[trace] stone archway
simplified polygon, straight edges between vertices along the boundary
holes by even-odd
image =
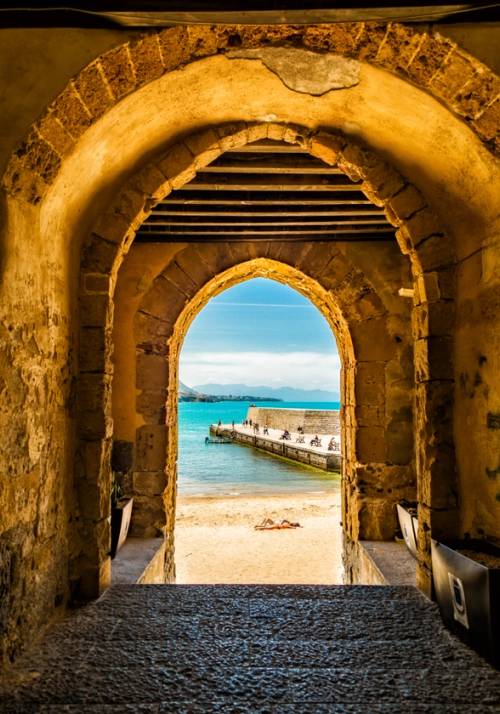
[[[6,218],[2,235],[9,258],[2,287],[2,313],[6,358],[2,367],[6,386],[5,411],[10,437],[4,446],[5,473],[21,477],[5,480],[7,504],[1,544],[15,563],[16,588],[32,595],[38,606],[8,607],[9,628],[22,636],[54,610],[52,602],[67,602],[71,587],[91,595],[106,585],[110,567],[107,559],[109,502],[106,483],[109,477],[112,301],[119,262],[133,239],[133,230],[171,180],[182,180],[174,170],[166,176],[153,160],[183,137],[198,142],[186,166],[231,141],[249,140],[251,128],[265,120],[269,136],[298,136],[329,149],[321,127],[351,137],[339,152],[334,141],[331,154],[361,170],[387,208],[403,199],[392,220],[404,222],[398,233],[402,251],[408,251],[414,266],[419,463],[421,499],[421,573],[428,584],[428,547],[430,534],[453,535],[459,522],[460,534],[500,536],[498,529],[498,190],[500,172],[492,151],[498,140],[498,79],[491,71],[444,38],[395,24],[369,24],[319,27],[212,28],[174,28],[119,46],[97,59],[72,80],[13,155],[3,180]],[[228,60],[223,51],[241,40],[241,47],[288,44],[333,52],[360,60],[361,84],[314,98],[289,90],[258,61]],[[80,375],[77,368],[79,263],[82,245],[92,230],[105,238],[87,242],[81,288],[82,332]],[[378,181],[377,170],[386,176],[387,163],[420,189],[413,203],[411,186]],[[81,447],[75,457],[75,419],[80,414]],[[27,565],[21,554],[37,546],[37,558]],[[455,490],[453,455],[458,454],[459,493]],[[447,241],[442,235],[430,204],[446,226]],[[204,129],[212,123],[227,127],[208,136]],[[260,88],[262,96],[248,96],[249,82]],[[295,121],[308,126],[296,132]],[[74,389],[79,380],[79,404]]]
[[[108,339],[112,320],[112,302],[108,299],[113,292],[118,268],[133,240],[135,231],[142,222],[155,201],[192,178],[197,168],[204,166],[229,147],[241,145],[265,136],[290,143],[298,143],[330,165],[334,164],[351,176],[363,180],[362,190],[378,205],[385,207],[390,221],[398,227],[396,235],[402,251],[411,261],[415,288],[414,301],[419,319],[414,320],[416,361],[418,439],[427,438],[418,453],[417,473],[422,503],[420,511],[422,543],[421,575],[428,584],[431,525],[434,517],[432,477],[440,480],[436,533],[444,517],[448,529],[457,509],[454,466],[450,459],[442,468],[439,456],[442,450],[452,459],[452,425],[435,419],[437,413],[451,406],[453,398],[453,382],[441,366],[450,362],[452,345],[443,333],[453,321],[453,278],[454,248],[435,215],[416,188],[370,151],[340,135],[322,131],[314,132],[292,125],[238,123],[201,132],[176,145],[151,165],[129,180],[111,208],[100,218],[84,250],[81,283],[83,370],[81,419],[85,424],[83,448],[92,452],[94,472],[84,477],[86,482],[97,483],[100,496],[93,500],[99,507],[88,520],[89,532],[84,518],[85,540],[94,541],[94,553],[101,552],[98,562],[105,558],[104,539],[109,471],[106,467],[111,437],[111,366]],[[89,352],[92,356],[92,374],[84,374]],[[96,354],[95,341],[100,338],[105,349]],[[442,322],[429,323],[434,313],[442,315]],[[87,564],[91,572],[96,573],[94,555]],[[87,409],[89,393],[93,395],[92,407],[98,404],[98,409]],[[101,524],[95,532],[96,515]],[[97,465],[101,470],[101,477],[94,471]],[[97,429],[89,431],[89,425],[95,425]]]
[[[493,72],[450,40],[436,33],[420,32],[411,27],[398,23],[359,22],[334,25],[204,26],[173,27],[148,34],[137,40],[116,47],[97,58],[80,72],[66,87],[31,130],[24,143],[14,152],[4,176],[3,184],[8,193],[34,204],[39,202],[56,179],[62,164],[88,129],[125,97],[150,82],[191,62],[217,54],[278,45],[301,47],[319,53],[334,53],[383,68],[413,82],[438,99],[467,123],[491,151],[498,154],[499,80]]]
[[[170,549],[166,558],[173,568],[173,532],[176,486],[177,424],[177,375],[180,346],[192,320],[211,297],[239,282],[254,277],[269,277],[289,285],[308,297],[326,318],[336,337],[342,362],[343,500],[344,530],[351,539],[390,539],[394,532],[394,503],[403,498],[410,499],[416,496],[413,466],[411,395],[407,388],[404,400],[389,383],[389,378],[411,384],[412,362],[407,357],[412,335],[391,328],[386,309],[374,291],[354,268],[328,245],[281,247],[280,258],[276,261],[277,246],[253,245],[222,246],[191,247],[180,251],[154,281],[142,300],[135,318],[137,407],[137,452],[134,476],[140,508],[135,517],[135,532],[140,536],[156,535],[165,529]],[[197,273],[189,278],[180,266],[198,265]],[[353,290],[351,281],[345,282],[346,270],[357,285],[357,292]],[[211,276],[221,260],[226,269]],[[187,294],[187,304],[178,299],[179,290]],[[396,417],[398,425],[397,430],[390,427]],[[377,346],[372,344],[376,332]]]

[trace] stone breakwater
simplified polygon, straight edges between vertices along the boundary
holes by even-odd
[[[298,433],[299,427],[307,434],[317,435],[334,435],[340,439],[340,411],[328,409],[321,410],[317,409],[269,407],[250,406],[247,413],[247,419],[258,424],[262,427],[267,426],[272,429],[285,430]]]
[[[322,443],[321,447],[310,446],[309,442],[316,434],[304,434],[304,443],[299,443],[295,441],[297,434],[292,434],[292,439],[284,441],[279,438],[283,430],[269,428],[269,435],[262,435],[262,426],[259,433],[255,434],[252,427],[245,427],[240,424],[233,427],[230,423],[221,425],[210,425],[210,436],[231,438],[236,442],[255,447],[271,454],[283,457],[327,471],[340,471],[341,463],[341,456],[340,449],[333,451],[328,451],[328,444],[332,435],[318,434]],[[340,434],[335,434],[336,440],[339,447],[340,443]]]

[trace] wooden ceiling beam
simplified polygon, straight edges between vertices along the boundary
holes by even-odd
[[[332,206],[335,205],[343,206],[360,205],[373,205],[369,199],[363,198],[347,198],[343,195],[342,198],[336,198],[329,196],[320,199],[311,197],[307,199],[302,198],[285,198],[281,199],[267,198],[258,198],[247,199],[227,198],[219,196],[210,198],[206,197],[197,197],[183,198],[177,193],[171,195],[159,206],[164,209],[170,205],[211,205],[219,207],[222,206],[258,206],[256,205],[269,206],[273,205],[280,206],[305,206],[310,207],[320,205]]]
[[[307,234],[295,235],[284,233],[278,236],[270,236],[266,234],[255,234],[251,237],[238,235],[230,236],[215,235],[208,238],[195,234],[172,235],[168,234],[156,234],[139,232],[136,236],[135,243],[197,243],[201,244],[212,243],[220,243],[257,242],[274,240],[291,243],[316,242],[364,243],[383,242],[394,242],[394,233],[379,233],[347,234],[343,235],[331,234],[331,236]]]
[[[285,211],[260,211],[256,205],[252,211],[231,210],[230,205],[223,211],[219,209],[218,205],[215,205],[213,211],[193,209],[154,210],[151,216],[170,217],[174,218],[197,217],[206,218],[210,217],[219,218],[225,217],[230,218],[236,217],[241,218],[255,218],[259,219],[264,217],[275,218],[312,218],[335,217],[354,217],[358,216],[363,218],[368,216],[379,217],[385,220],[385,215],[383,211],[374,207],[367,210],[360,206],[355,210],[348,209],[340,210],[321,210],[321,206],[316,207],[315,211],[300,210],[292,211],[289,210]]]
[[[313,182],[311,178],[298,175],[285,177],[277,176],[267,176],[265,180],[261,177],[246,176],[242,178],[237,176],[229,175],[223,180],[217,176],[207,175],[200,172],[192,181],[176,190],[181,192],[190,191],[274,191],[278,192],[291,191],[323,192],[344,191],[350,192],[359,190],[359,187],[348,180],[344,182],[337,180],[333,181],[327,178],[315,178]]]
[[[307,166],[303,165],[299,166],[282,162],[254,163],[234,162],[230,164],[213,164],[204,168],[197,174],[235,174],[294,175],[344,175],[340,169],[334,167],[311,165]]]
[[[358,228],[351,226],[347,228],[319,229],[290,230],[286,227],[279,229],[254,230],[256,229],[235,231],[221,228],[217,228],[198,230],[196,226],[190,226],[188,230],[179,229],[176,225],[161,229],[143,224],[141,231],[148,234],[166,235],[164,234],[181,236],[187,234],[210,236],[217,235],[238,236],[264,235],[274,236],[286,234],[293,235],[321,235],[369,233],[373,234],[388,232],[388,228],[385,226],[367,228],[363,227]]]
[[[390,226],[386,219],[381,218],[379,219],[351,219],[343,221],[320,220],[302,221],[270,221],[266,222],[254,221],[244,221],[238,222],[230,221],[226,222],[218,221],[182,221],[148,220],[142,225],[151,227],[170,226],[174,228],[181,227],[228,227],[276,227],[301,226],[305,227],[312,226],[326,226],[365,225],[381,225]]]

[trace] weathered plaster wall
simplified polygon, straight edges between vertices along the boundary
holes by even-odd
[[[48,243],[42,240],[37,230],[37,211],[34,207],[18,206],[10,208],[8,225],[4,223],[1,238],[2,264],[2,282],[0,304],[0,630],[0,659],[8,660],[13,657],[24,637],[54,612],[61,611],[68,599],[70,587],[68,554],[75,544],[71,521],[77,517],[75,495],[72,490],[73,477],[75,356],[74,329],[70,316],[70,294],[63,277],[67,274],[67,257],[56,236]],[[29,233],[24,232],[26,224],[31,226]]]

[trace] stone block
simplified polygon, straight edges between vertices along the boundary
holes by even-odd
[[[267,123],[267,138],[277,141],[282,141],[284,136],[285,128],[285,124],[273,123]]]
[[[216,127],[216,133],[218,134],[220,146],[223,151],[227,151],[228,149],[235,148],[248,144],[248,128],[246,122],[235,122],[233,123],[229,123]]]
[[[49,183],[54,179],[58,172],[61,164],[61,159],[59,155],[49,143],[34,129],[23,144],[16,150],[15,155],[19,162],[17,166],[19,170],[31,172],[38,174],[43,181]]]
[[[131,529],[131,536],[136,537],[147,538],[163,536],[166,523],[166,512],[162,496],[135,495],[134,500],[134,508],[132,516]]]
[[[418,50],[408,68],[408,73],[411,79],[424,86],[428,84],[436,73],[441,67],[456,45],[452,42],[436,33],[432,35],[425,34]]]
[[[113,471],[119,472],[124,474],[129,472],[133,468],[134,460],[134,443],[124,440],[113,440],[112,444],[111,461],[111,467]]]
[[[351,335],[355,354],[358,360],[363,361],[387,361],[393,357],[395,348],[395,343],[389,334],[386,327],[386,322],[384,318],[374,318],[361,321],[352,325],[351,330]]]
[[[164,352],[166,355],[166,341],[172,331],[172,325],[165,321],[143,312],[138,311],[134,319],[134,337],[137,345],[144,345],[143,349],[147,351],[146,346],[149,342],[153,345],[160,344],[164,346]]]
[[[104,239],[100,235],[92,234],[89,240],[84,244],[82,252],[82,268],[85,272],[92,275],[99,274],[103,275],[112,273],[115,262],[119,254],[119,246],[116,244]],[[87,274],[82,282],[85,289],[87,282]],[[88,280],[92,283],[92,277]]]
[[[114,102],[111,92],[98,63],[93,63],[82,70],[77,76],[75,80],[75,87],[80,97],[93,118],[97,118],[103,114]]]
[[[145,472],[135,472],[133,475],[133,486],[134,494],[142,496],[158,496],[162,495],[167,485],[167,480],[165,472],[162,469],[161,471]]]
[[[406,185],[402,190],[391,198],[390,204],[391,208],[395,213],[399,219],[404,219],[408,218],[415,213],[425,207],[425,200],[419,191],[412,185]]]
[[[413,425],[411,418],[411,410],[407,409],[403,409],[400,414],[394,413],[391,419],[387,424],[385,428],[386,436],[386,458],[391,464],[404,465],[411,463],[414,455]]]
[[[110,409],[105,411],[103,410],[88,412],[81,411],[78,413],[79,433],[82,439],[88,441],[106,440],[111,438],[113,430],[113,421],[111,417]]]
[[[380,161],[378,165],[367,168],[364,172],[365,178],[376,197],[375,205],[385,206],[386,201],[402,190],[405,185],[405,182],[402,176],[385,162]],[[366,191],[365,187],[362,191]]]
[[[198,58],[212,55],[217,53],[218,49],[218,38],[216,33],[212,31],[212,28],[205,25],[194,25],[187,25],[187,48],[192,58]]]
[[[136,84],[140,86],[160,77],[164,71],[158,36],[155,32],[155,34],[147,35],[137,41],[130,44],[130,53],[132,66],[135,72]]]
[[[88,128],[92,122],[92,117],[89,111],[83,103],[76,91],[72,82],[59,96],[51,108],[55,116],[59,121],[67,132],[75,139],[79,138]]]
[[[111,507],[111,503],[110,490],[100,488],[96,485],[92,484],[85,480],[80,480],[77,485],[79,509],[83,518],[94,521],[100,520],[106,518],[110,515]]]
[[[386,23],[376,22],[365,22],[363,25],[363,30],[358,40],[358,45],[357,56],[360,61],[365,61],[369,62],[375,58],[384,39],[388,31],[388,27]]]
[[[450,381],[436,381],[417,383],[415,387],[416,413],[417,425],[424,436],[423,443],[432,440],[434,446],[436,443],[436,432],[444,433],[446,442],[451,441],[454,397],[454,383]]]
[[[336,165],[342,150],[346,143],[345,139],[329,133],[323,132],[319,132],[312,135],[310,143],[309,152],[314,156],[318,158],[328,165],[332,166]]]
[[[385,362],[372,362],[358,362],[355,375],[355,390],[356,404],[366,406],[381,406],[384,404],[385,392]]]
[[[453,444],[449,444],[441,444],[438,449],[423,445],[419,447],[425,451],[419,459],[419,469],[420,477],[418,481],[418,498],[419,502],[433,508],[440,509],[455,509],[458,503],[456,470]]]
[[[455,258],[455,249],[453,241],[449,235],[436,234],[429,237],[420,244],[417,249],[418,258],[423,271],[431,271],[453,265]]]
[[[413,246],[418,247],[420,243],[431,236],[437,235],[441,234],[441,228],[440,223],[436,215],[430,208],[426,207],[418,211],[410,218],[405,222],[405,227],[410,237]]]
[[[196,168],[202,168],[207,166],[219,157],[222,152],[219,142],[219,138],[213,129],[208,130],[193,134],[186,138],[184,142],[195,158],[195,164]]]
[[[124,96],[133,90],[136,85],[135,74],[132,67],[129,47],[126,44],[104,53],[100,58],[100,64],[113,96],[117,100]]]
[[[166,414],[167,392],[165,388],[158,390],[142,390],[136,399],[136,407],[137,411],[143,418],[146,424],[166,424]]]
[[[188,44],[188,35],[186,27],[181,26],[179,27],[170,27],[163,30],[159,33],[159,43],[164,67],[166,71],[171,71],[190,60],[190,48]]]
[[[82,327],[80,334],[79,363],[79,368],[81,373],[88,372],[99,372],[103,373],[112,371],[110,347],[106,342],[106,331],[99,327]]]
[[[175,261],[179,267],[185,274],[189,275],[197,287],[200,288],[207,282],[214,277],[215,273],[202,259],[199,253],[188,249],[177,254]]]
[[[179,188],[193,179],[196,174],[194,158],[190,150],[183,143],[178,143],[169,150],[157,163],[159,170],[168,178],[171,185],[174,189]]]
[[[287,124],[284,126],[283,141],[285,142],[294,145],[300,142],[303,136],[304,132],[304,128],[294,124]],[[249,130],[249,141],[251,141],[250,136],[250,127]]]
[[[474,78],[459,90],[454,100],[455,108],[459,113],[468,118],[474,119],[478,118],[485,108],[491,104],[500,93],[500,78],[493,72],[481,66]]]
[[[168,265],[168,267],[162,272],[162,277],[172,284],[179,291],[189,298],[195,295],[199,288],[192,280],[189,273],[184,272],[179,266],[175,260]]]
[[[349,56],[355,56],[356,39],[359,33],[359,23],[343,23],[333,24],[327,25],[310,25],[304,27],[303,42],[304,46],[312,51],[321,52],[327,51]]]
[[[360,427],[375,426],[383,426],[385,421],[384,416],[384,411],[382,405],[359,405],[355,407],[355,414],[356,422]]]
[[[383,427],[375,426],[358,427],[356,434],[356,454],[357,460],[365,463],[370,462],[378,463],[386,461],[386,447],[385,432]]]
[[[453,367],[453,340],[449,337],[429,337],[415,340],[414,347],[415,373],[417,382],[422,382],[432,380],[453,380],[454,376]]]
[[[393,539],[397,529],[397,518],[394,503],[385,499],[367,498],[359,498],[357,505],[358,509],[359,528],[358,539],[369,540],[379,540],[384,541]]]
[[[131,228],[130,221],[126,217],[112,211],[108,211],[100,215],[94,226],[94,234],[112,243],[119,244],[123,242]]]
[[[407,66],[411,61],[418,50],[425,36],[419,33],[415,32],[414,28],[396,23],[391,23],[383,41],[378,50],[375,60],[376,64],[379,64],[386,68],[395,70],[399,73],[405,74]]]
[[[86,294],[100,294],[109,295],[110,291],[110,275],[106,273],[83,273],[83,289]]]
[[[37,127],[39,133],[53,148],[61,156],[70,151],[74,144],[74,139],[64,128],[53,112],[47,112],[40,121]]]
[[[92,441],[81,441],[79,448],[83,469],[82,478],[91,484],[97,485],[106,479],[106,475],[109,474],[110,467],[111,439],[99,439]]]
[[[136,467],[137,471],[161,471],[165,468],[167,452],[167,427],[164,425],[146,425],[137,429],[136,450]]]
[[[499,133],[500,121],[500,99],[496,99],[493,103],[484,110],[475,121],[473,126],[479,134],[484,140],[490,140],[496,137]]]
[[[131,188],[127,188],[120,192],[112,207],[112,214],[118,214],[124,217],[129,224],[134,221],[141,220],[145,217],[144,212],[147,197],[144,192]]]
[[[422,303],[414,307],[413,312],[413,325],[414,333],[417,339],[425,337],[451,336],[454,332],[455,328],[456,309],[454,301],[448,300],[439,300],[432,303]]]
[[[139,353],[136,362],[136,388],[142,390],[157,390],[166,389],[168,382],[168,363],[165,357],[152,354]]]
[[[198,244],[196,247],[196,253],[207,268],[211,272],[213,276],[226,270],[234,266],[234,261],[227,247],[223,246],[216,252],[214,251],[212,246],[205,244]]]
[[[48,185],[41,177],[34,172],[27,169],[22,162],[17,156],[13,155],[8,165],[4,175],[2,184],[7,192],[18,199],[34,205],[38,204],[47,191]]]
[[[150,315],[173,325],[187,302],[186,296],[178,290],[178,288],[160,275],[154,282],[151,288],[141,302],[140,309]]]
[[[402,490],[409,487],[415,489],[415,477],[411,466],[405,465],[393,465],[382,463],[380,464],[356,465],[353,474],[353,481],[359,489],[366,489],[373,493],[377,492],[379,495],[386,491],[389,495],[394,490]]]
[[[247,142],[251,143],[258,140],[267,138],[267,126],[262,123],[254,123],[250,122],[246,124],[246,130]]]
[[[165,198],[171,191],[171,187],[169,182],[160,170],[155,166],[149,165],[133,176],[132,185],[139,191],[156,201]]]
[[[459,518],[459,511],[456,509],[441,509],[430,508],[423,504],[419,504],[419,526],[422,518],[424,527],[422,529],[424,536],[445,540],[460,537]],[[427,550],[427,543],[430,552],[430,541],[425,540],[422,544],[426,546],[425,550]],[[419,538],[419,546],[421,545]]]
[[[113,317],[113,304],[111,300],[107,295],[96,294],[90,295],[81,295],[79,299],[80,311],[80,319],[82,327],[99,327],[106,329],[111,326]]]
[[[476,68],[469,58],[463,55],[456,49],[449,54],[446,60],[432,77],[430,81],[430,88],[433,93],[447,101],[453,100],[461,88],[474,78],[476,74]]]
[[[78,400],[79,410],[86,412],[90,412],[105,411],[109,408],[111,396],[111,375],[96,373],[86,373],[80,375],[78,382]]]

